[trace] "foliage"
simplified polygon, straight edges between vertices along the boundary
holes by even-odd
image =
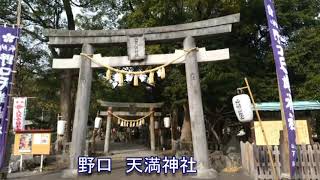
[[[48,111],[50,122],[53,128],[56,113],[58,113],[60,71],[50,69],[52,55],[56,56],[58,52],[47,48],[46,39],[42,34],[44,28],[67,28],[70,23],[64,15],[66,2],[71,3],[74,12],[81,12],[74,16],[75,24],[77,29],[107,29],[148,27],[169,25],[190,22],[241,12],[241,22],[233,25],[232,33],[197,40],[197,47],[205,47],[209,50],[223,48],[230,48],[230,60],[212,63],[199,64],[203,100],[207,123],[207,127],[215,126],[220,136],[223,125],[237,122],[232,112],[231,97],[236,94],[236,88],[243,86],[243,78],[247,76],[257,102],[278,101],[278,94],[275,70],[268,32],[263,2],[259,0],[248,0],[244,1],[230,0],[134,0],[99,0],[65,1],[23,0],[23,36],[20,46],[20,54],[17,79],[17,95],[26,96],[37,96],[38,100],[30,100],[30,111],[27,117],[34,119],[39,116],[39,109],[44,108]],[[284,39],[283,43],[286,48],[286,57],[294,100],[318,100],[320,96],[319,55],[320,55],[319,20],[320,4],[319,0],[276,0],[276,6],[278,18]],[[124,87],[114,87],[103,79],[104,70],[94,71],[90,115],[91,122],[98,109],[97,100],[140,102],[163,101],[167,104],[165,110],[169,112],[175,102],[187,97],[184,65],[174,65],[167,69],[167,77],[163,80],[158,79],[155,88],[145,83],[138,87],[133,87],[131,82],[126,82]],[[147,45],[147,54],[172,52],[176,49],[182,49],[181,42],[167,44]],[[16,7],[15,3],[0,10],[0,22],[15,23],[15,18],[14,12]],[[122,55],[126,53],[125,47],[112,47],[110,48],[98,48],[97,52],[107,55]],[[77,80],[77,75],[74,75],[73,79]],[[77,88],[75,82],[73,89]]]

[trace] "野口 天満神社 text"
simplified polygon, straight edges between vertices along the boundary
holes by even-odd
[[[189,157],[183,156],[180,158],[176,158],[175,156],[171,157],[166,156],[162,158],[155,156],[149,157],[126,157],[126,174],[129,174],[135,171],[139,173],[152,174],[162,174],[160,173],[166,174],[170,173],[174,174],[180,171],[184,174],[188,174],[197,173],[196,166],[196,162],[193,157]],[[78,174],[91,174],[96,171],[98,173],[111,173],[112,169],[112,158],[97,158],[85,156],[79,156],[78,159]]]

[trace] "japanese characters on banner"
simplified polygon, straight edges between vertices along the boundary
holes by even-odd
[[[291,178],[295,173],[295,163],[297,156],[296,140],[295,125],[295,120],[291,92],[287,69],[284,54],[284,50],[281,44],[281,38],[279,30],[279,26],[277,20],[274,4],[272,0],[264,0],[265,9],[268,22],[269,31],[271,39],[272,46],[274,57],[276,69],[278,84],[281,96],[282,103],[282,107],[285,119],[288,132],[289,151],[290,161],[290,170]]]
[[[25,97],[15,97],[13,101],[13,127],[14,131],[24,130],[24,123],[26,115],[27,98]]]
[[[20,31],[18,27],[10,27],[0,26],[0,169],[3,165],[6,146],[8,119],[8,105],[10,89],[10,86],[12,82],[12,73],[17,42],[19,37]]]

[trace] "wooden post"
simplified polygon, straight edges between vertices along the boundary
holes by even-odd
[[[4,157],[4,161],[2,167],[0,167],[0,178],[3,179],[7,179],[7,176],[8,172],[12,149],[12,145],[14,142],[14,135],[10,128],[12,116],[12,111],[13,103],[12,96],[9,96],[8,99],[8,109],[7,120],[8,118],[6,133],[7,134],[5,143],[6,142],[7,144],[5,150]],[[12,83],[10,83],[10,89],[11,89],[9,93],[13,95],[15,94],[15,86],[14,86],[16,82],[15,80],[16,68],[17,64],[16,60],[13,61],[12,78]],[[16,24],[20,29],[21,27],[21,6],[22,0],[18,0],[17,9],[17,24]],[[18,52],[19,44],[17,41],[16,46],[14,59],[18,58]]]
[[[268,143],[265,131],[263,127],[262,121],[258,110],[256,106],[256,105],[252,92],[248,81],[246,77],[245,79],[246,87],[248,90],[251,100],[253,104],[254,109],[256,113],[256,115],[259,121],[259,125],[261,129],[261,131],[263,135],[264,140],[267,146],[267,150],[271,165],[273,175],[275,179],[276,180],[280,179],[279,178],[276,171],[272,154],[272,147],[268,145],[270,144]]]
[[[97,134],[98,129],[94,128],[93,130],[92,139],[91,138],[92,145],[90,151],[89,149],[90,154],[94,154],[95,152],[95,146],[96,142],[95,141]]]
[[[155,151],[155,123],[154,114],[153,112],[150,116],[149,128],[150,134],[150,141],[151,151]],[[150,112],[154,111],[154,108],[150,108]]]
[[[197,162],[197,176],[205,178],[216,178],[218,173],[213,169],[209,169],[209,161],[208,148],[206,136],[206,131],[205,127],[203,110],[200,83],[198,68],[197,59],[197,52],[193,51],[186,56],[185,66],[186,72],[187,87],[188,93],[188,98],[190,114],[193,147],[194,157]],[[187,50],[196,47],[194,38],[190,36],[185,38],[183,43],[184,49]]]
[[[23,168],[23,155],[21,153],[20,158],[20,163],[19,166],[20,164],[19,169],[21,172]]]
[[[280,90],[280,86],[278,83],[278,88],[280,104],[281,116],[283,126],[282,137],[280,138],[281,142],[280,154],[281,160],[281,179],[291,179],[290,171],[290,167],[289,146],[288,131],[286,123],[285,114],[284,114],[282,98]]]
[[[57,135],[57,139],[55,144],[55,148],[56,154],[60,154],[62,149],[63,143],[63,135]]]
[[[40,172],[44,171],[43,170],[43,165],[44,155],[42,153],[41,157],[40,166]]]
[[[78,166],[78,156],[84,155],[86,139],[89,108],[90,96],[91,90],[92,76],[91,61],[85,57],[81,57],[81,63],[79,75],[77,94],[75,111],[73,127],[71,147],[70,148],[70,168],[72,175],[76,175]],[[88,44],[84,44],[82,48],[82,53],[93,54],[94,52],[92,45]]]
[[[105,142],[104,148],[104,152],[106,155],[109,151],[110,139],[111,126],[112,114],[111,115],[112,111],[112,107],[109,107],[108,109],[108,113],[106,127]]]
[[[159,128],[160,143],[159,145],[160,147],[160,152],[161,150],[164,151],[165,150],[164,147],[164,135],[163,137],[165,129],[163,129]]]

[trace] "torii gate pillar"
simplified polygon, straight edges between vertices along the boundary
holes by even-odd
[[[107,119],[106,129],[105,140],[104,149],[104,153],[107,154],[109,153],[110,141],[111,132],[111,128],[112,114],[111,115],[112,111],[112,107],[108,107],[108,111],[106,112],[108,112]]]
[[[152,113],[150,116],[149,126],[150,142],[151,151],[155,151],[155,119],[153,111],[154,111],[154,108],[151,107],[150,109],[150,113],[151,111]]]
[[[91,62],[84,57],[82,57],[81,60],[77,92],[76,103],[74,119],[72,135],[72,140],[70,150],[70,169],[72,174],[77,174],[78,163],[78,157],[84,155],[86,139],[86,130],[88,120],[88,116],[91,90],[92,74]],[[82,52],[88,54],[93,54],[94,52],[92,45],[88,44],[83,44],[82,48]]]
[[[202,100],[201,93],[199,74],[197,59],[197,52],[193,51],[186,56],[185,67],[186,71],[186,75],[189,107],[191,124],[194,157],[197,162],[197,176],[201,178],[215,178],[217,177],[215,169],[209,169],[209,158],[208,149],[204,119]],[[196,47],[194,37],[189,36],[184,39],[183,46],[185,50],[190,49]]]

